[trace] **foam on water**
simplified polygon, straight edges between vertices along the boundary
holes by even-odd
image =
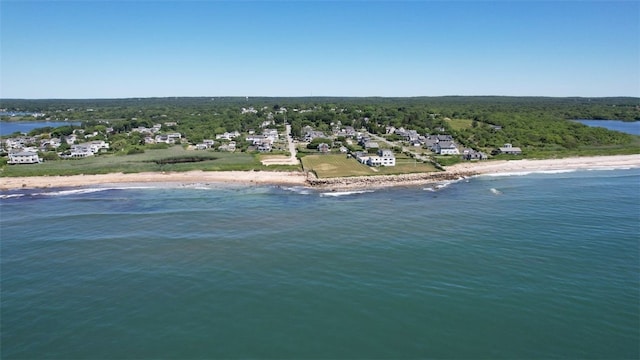
[[[429,191],[434,192],[448,187],[452,184],[454,184],[460,182],[464,180],[468,183],[468,178],[464,177],[460,177],[460,178],[453,180],[446,181],[440,182],[437,183],[432,186],[423,188],[424,191]]]
[[[26,194],[18,193],[16,194],[0,194],[0,199],[4,199],[17,198],[22,197]]]
[[[65,196],[82,194],[86,194],[106,191],[113,190],[109,188],[83,188],[79,189],[59,190],[48,192],[33,193],[32,196]]]
[[[325,192],[320,194],[321,197],[335,197],[353,195],[366,193],[370,193],[375,192],[372,190],[359,190],[355,191],[345,191],[339,192],[341,191],[331,192]]]
[[[295,193],[303,195],[309,195],[313,193],[313,190],[309,188],[300,186],[294,186],[292,187],[281,187],[281,189],[286,191]]]
[[[521,176],[525,176],[535,174],[556,174],[569,173],[577,171],[576,169],[558,169],[556,170],[539,170],[525,171],[509,172],[505,172],[485,174],[478,175],[478,176],[491,177],[498,177]]]
[[[592,168],[584,169],[587,171],[605,171],[624,170],[630,170],[634,168],[635,167],[596,167]]]

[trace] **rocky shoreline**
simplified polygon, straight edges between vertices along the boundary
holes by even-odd
[[[348,177],[317,179],[313,174],[308,174],[307,181],[308,186],[315,188],[337,190],[367,188],[377,188],[395,186],[410,186],[421,185],[439,182],[454,181],[477,175],[477,173],[472,171],[466,171],[462,172],[444,172],[422,173],[391,175],[378,175],[370,176]]]
[[[379,175],[318,179],[312,174],[308,174],[298,171],[283,172],[271,171],[213,171],[207,172],[203,171],[142,173],[55,176],[11,177],[0,177],[0,191],[34,188],[75,187],[97,185],[131,183],[179,183],[183,184],[204,183],[221,183],[243,185],[273,185],[306,186],[322,190],[366,189],[399,186],[418,186],[432,183],[454,181],[481,174],[522,174],[537,172],[609,169],[623,169],[640,167],[640,154],[601,156],[537,160],[504,160],[461,163],[447,167],[445,171],[394,175]]]

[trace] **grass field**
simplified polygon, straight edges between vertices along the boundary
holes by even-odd
[[[309,155],[302,158],[303,167],[305,171],[311,171],[315,172],[318,178],[346,177],[353,176],[382,175],[390,175],[439,171],[431,164],[417,162],[411,158],[403,155],[397,155],[395,167],[386,167],[382,166],[373,168],[362,164],[353,158],[348,158],[344,155]]]
[[[298,167],[264,167],[255,155],[244,153],[233,153],[185,150],[180,146],[175,146],[168,149],[146,150],[145,153],[132,155],[120,156],[110,154],[94,156],[81,159],[47,161],[40,164],[20,165],[6,165],[0,168],[0,176],[27,176],[87,174],[148,172],[201,170],[206,171],[254,170],[280,170],[287,169],[296,170]]]
[[[465,129],[470,128],[472,127],[472,123],[473,121],[469,119],[448,119],[450,120],[446,120],[453,130],[461,130]]]
[[[438,171],[433,164],[429,163],[425,163],[417,161],[410,157],[404,154],[396,154],[396,166],[392,167],[378,167],[378,174],[401,174],[414,173],[433,172]]]
[[[373,175],[377,173],[367,166],[360,163],[353,158],[348,158],[343,154],[338,155],[310,155],[304,156],[301,160],[305,171],[313,171],[320,178],[344,177],[353,176]]]

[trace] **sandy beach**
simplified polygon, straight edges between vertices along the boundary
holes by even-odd
[[[525,159],[517,160],[480,161],[459,163],[449,167],[446,170],[453,173],[464,173],[471,172],[477,174],[490,174],[520,172],[536,172],[560,170],[567,170],[615,168],[629,168],[640,167],[640,154],[634,154],[632,155],[596,156],[588,157],[579,157],[555,159],[533,160]]]
[[[323,188],[351,188],[417,185],[476,175],[521,172],[536,172],[560,170],[566,170],[640,167],[640,154],[629,155],[603,156],[537,160],[516,160],[469,162],[461,163],[448,167],[445,172],[418,174],[375,176],[333,179],[314,179],[301,172],[240,171],[216,172],[190,171],[189,172],[112,174],[61,176],[13,177],[0,177],[0,190],[13,190],[17,189],[71,187],[111,184],[136,183],[177,183],[181,184],[202,183],[218,183],[248,185],[270,185],[311,186]]]
[[[0,190],[6,190],[24,188],[78,187],[83,186],[110,184],[137,183],[178,183],[182,184],[197,183],[216,183],[254,185],[264,185],[268,184],[279,185],[305,185],[307,176],[300,172],[237,171],[206,172],[202,171],[189,171],[187,172],[171,172],[163,173],[159,172],[133,173],[124,174],[122,173],[87,175],[57,176],[17,177],[6,177],[0,178]]]

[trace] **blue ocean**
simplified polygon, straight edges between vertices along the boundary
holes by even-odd
[[[514,174],[475,177],[452,183],[348,192],[323,192],[304,188],[228,186],[198,183],[169,187],[138,185],[4,191],[1,197],[1,356],[6,359],[307,358],[325,359],[366,358],[536,358],[613,359],[640,358],[640,169]]]

